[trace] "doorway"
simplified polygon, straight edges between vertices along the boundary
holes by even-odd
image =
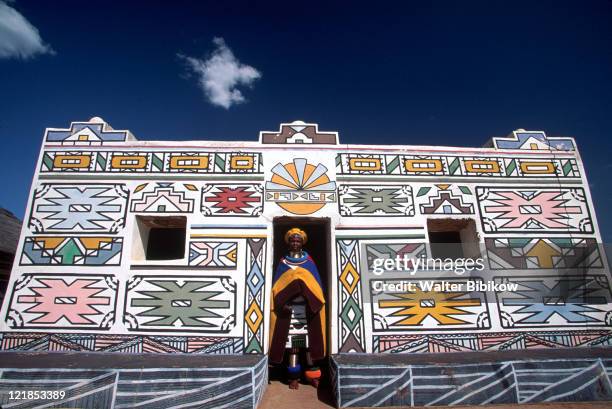
[[[331,237],[331,222],[329,218],[295,217],[284,216],[273,218],[273,275],[281,258],[287,254],[287,245],[284,240],[285,233],[295,226],[306,232],[308,239],[304,249],[312,258],[317,266],[323,286],[326,302],[326,335],[327,353],[329,357],[331,348],[330,318],[331,308],[330,303],[332,299],[331,295],[333,251]],[[307,387],[306,390],[316,394],[316,399],[330,405],[334,404],[329,371],[329,365],[327,357],[318,363],[323,373],[318,390]],[[271,366],[269,376],[273,387],[278,387],[280,383],[285,383],[286,374],[282,366]],[[285,384],[280,388],[288,388]],[[297,396],[295,393],[290,396]]]
[[[326,301],[328,313],[328,324],[329,322],[329,311],[330,287],[331,261],[332,250],[331,245],[331,224],[329,218],[289,217],[277,217],[273,219],[273,273],[275,272],[281,258],[287,254],[287,246],[284,240],[285,233],[290,229],[294,227],[300,228],[307,234],[308,238],[307,242],[304,246],[304,250],[312,257],[319,271],[326,297]]]

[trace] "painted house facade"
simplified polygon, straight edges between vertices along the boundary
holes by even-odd
[[[298,225],[309,233],[307,248],[319,266],[327,293],[329,353],[397,353],[495,351],[611,345],[612,323],[610,277],[584,168],[573,138],[547,137],[544,132],[516,130],[507,138],[495,138],[484,148],[340,144],[338,133],[320,131],[317,125],[300,122],[281,124],[279,131],[260,132],[259,142],[158,142],[137,140],[129,131],[115,130],[98,117],[63,129],[46,129],[7,293],[0,314],[1,350],[92,351],[133,353],[266,354],[268,347],[271,280],[275,264],[285,250],[282,237],[288,228]],[[442,268],[414,269],[414,259],[460,257],[481,259],[483,268],[468,275]],[[475,290],[400,291],[388,286],[422,281],[455,283],[480,282]],[[454,243],[459,252],[451,256],[435,243]],[[515,284],[515,290],[497,291],[493,284]],[[384,265],[384,260],[411,259],[404,265]],[[374,403],[346,398],[341,406]],[[386,266],[383,273],[376,272],[376,266]]]

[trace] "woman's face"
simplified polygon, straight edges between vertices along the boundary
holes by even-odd
[[[303,241],[301,236],[296,234],[289,237],[289,250],[293,252],[300,252],[302,249],[303,245]]]

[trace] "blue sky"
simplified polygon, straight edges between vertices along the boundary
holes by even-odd
[[[276,130],[279,123],[297,119],[319,123],[322,130],[339,130],[341,142],[481,146],[492,136],[505,136],[515,129],[544,130],[550,136],[575,136],[586,168],[602,235],[606,241],[612,239],[612,177],[612,139],[612,1],[488,1],[376,2],[366,7],[353,2],[304,2],[299,4],[236,2],[221,7],[215,2],[174,2],[20,1],[0,2],[0,137],[5,147],[0,152],[4,187],[0,203],[22,219],[44,128],[68,126],[70,122],[101,116],[117,129],[129,129],[141,140],[256,140],[259,130]],[[216,63],[213,68],[228,67],[232,75],[202,76],[202,72],[211,72],[211,57]]]

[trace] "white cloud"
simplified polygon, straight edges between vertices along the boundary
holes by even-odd
[[[261,77],[261,73],[253,67],[248,65],[242,64],[238,61],[231,50],[227,46],[223,38],[214,38],[213,42],[216,46],[216,48],[207,60],[204,60],[186,56],[179,54],[178,56],[186,61],[187,65],[198,77],[198,84],[212,104],[221,106],[227,109],[234,104],[246,101],[241,92],[235,88],[239,85],[251,86],[254,81]]]
[[[17,58],[26,59],[31,58],[38,54],[55,54],[51,47],[45,44],[42,40],[37,29],[21,14],[16,10],[5,2],[0,1],[0,58]]]

